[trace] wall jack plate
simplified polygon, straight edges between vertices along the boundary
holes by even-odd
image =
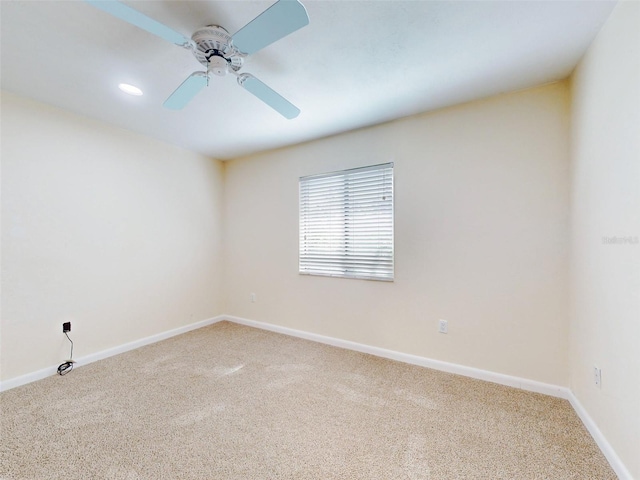
[[[448,321],[446,320],[440,319],[438,325],[438,329],[439,333],[442,333],[447,334],[448,332]]]
[[[66,333],[71,331],[71,322],[64,322],[63,325],[63,333]]]

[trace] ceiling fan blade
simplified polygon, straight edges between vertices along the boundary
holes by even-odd
[[[155,20],[118,1],[112,0],[83,0],[101,10],[157,36],[180,46],[186,46],[192,43],[190,39]]]
[[[275,110],[289,120],[298,116],[300,111],[297,107],[255,77],[249,74],[243,74],[238,77],[238,83],[247,90]]]
[[[305,7],[297,0],[279,0],[274,4],[232,36],[233,43],[242,53],[251,54],[309,24],[309,19]]]
[[[174,110],[179,110],[185,107],[195,96],[199,92],[208,84],[208,76],[206,72],[194,72],[176,89],[164,103],[163,107]]]

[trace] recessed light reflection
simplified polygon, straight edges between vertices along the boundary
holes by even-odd
[[[130,95],[139,96],[143,95],[143,94],[142,90],[137,87],[134,86],[129,84],[122,83],[118,85],[118,86],[120,90]]]

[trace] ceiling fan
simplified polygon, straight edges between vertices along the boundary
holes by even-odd
[[[291,119],[297,117],[300,112],[298,108],[254,76],[248,73],[239,73],[246,57],[307,25],[309,20],[305,7],[297,0],[279,0],[232,36],[222,26],[210,25],[196,31],[188,38],[138,11],[116,0],[84,0],[88,3],[116,17],[192,52],[195,57],[207,70],[192,73],[167,99],[163,105],[169,109],[178,110],[183,108],[207,85],[214,75],[223,77],[229,73],[235,75],[240,85],[286,118]]]

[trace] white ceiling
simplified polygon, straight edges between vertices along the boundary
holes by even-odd
[[[0,4],[1,38],[1,88],[95,118],[217,158],[226,159],[309,140],[429,110],[562,79],[568,76],[611,12],[616,2],[587,0],[497,1],[304,0],[311,24],[249,57],[241,71],[252,73],[303,110],[298,118],[288,121],[237,85],[234,77],[217,78],[182,111],[165,110],[161,104],[187,76],[201,67],[190,52],[115,18],[81,1],[49,1],[1,0]],[[201,26],[219,23],[233,34],[268,7],[274,1],[129,1],[125,3],[187,36]],[[116,88],[120,82],[136,84],[146,93],[141,97],[126,96]]]

